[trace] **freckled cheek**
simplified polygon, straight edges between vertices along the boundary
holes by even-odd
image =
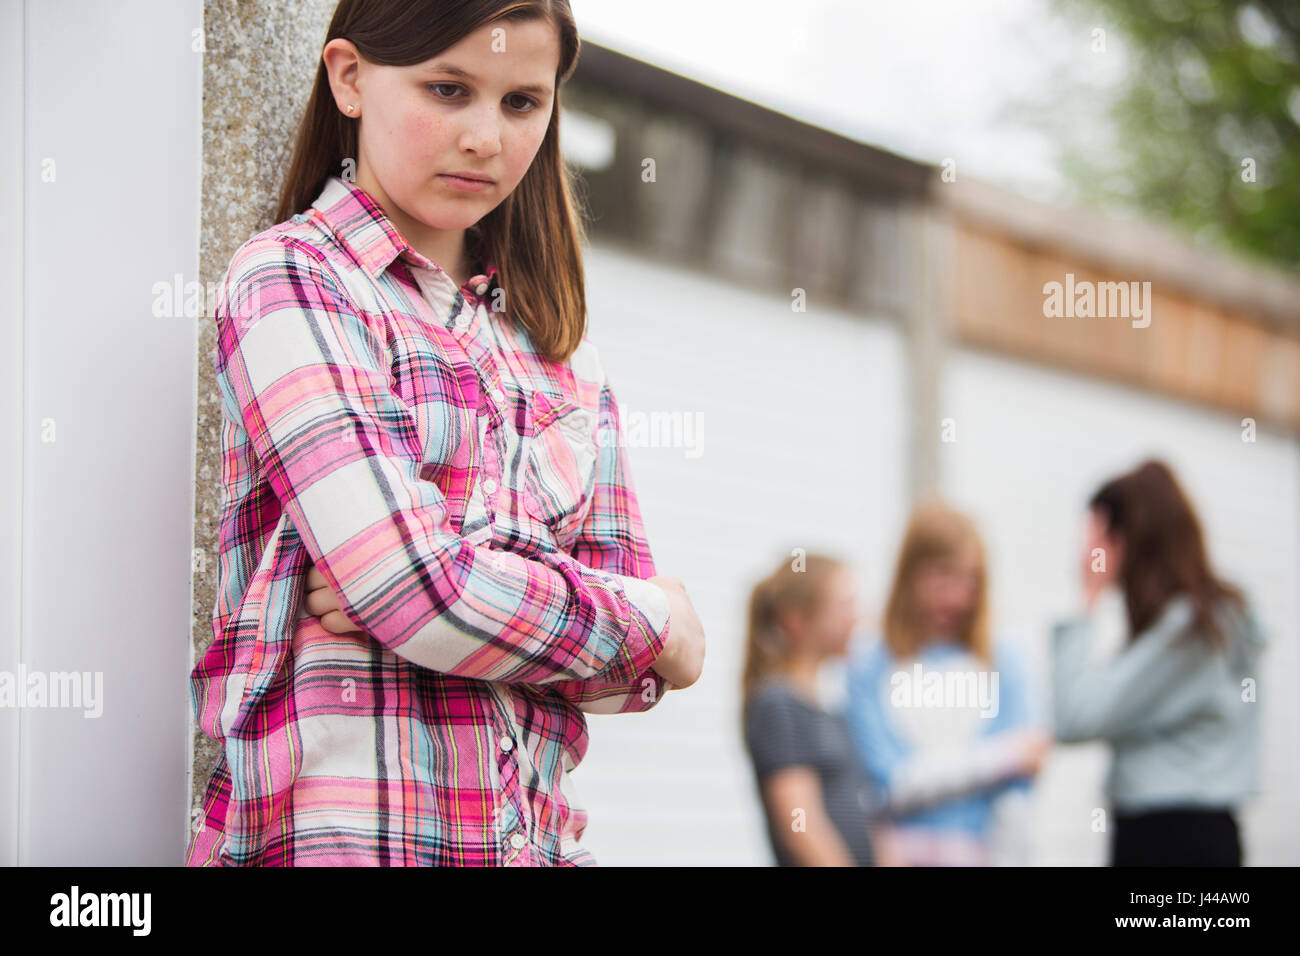
[[[444,121],[436,117],[415,113],[406,115],[394,128],[393,133],[396,146],[404,156],[417,160],[431,159],[445,154],[447,150],[447,138],[451,135]]]
[[[526,173],[540,148],[539,144],[529,142],[521,144],[505,144],[505,167],[510,181],[517,183]]]

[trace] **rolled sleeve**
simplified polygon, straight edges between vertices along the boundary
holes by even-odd
[[[604,570],[622,582],[626,596],[644,624],[629,635],[623,654],[592,679],[556,684],[553,688],[588,713],[618,713],[643,711],[654,707],[669,687],[651,667],[666,645],[670,629],[668,596],[662,588],[646,580],[657,574],[632,478],[627,450],[623,441],[620,414],[614,393],[607,378],[601,390],[596,473],[591,505],[572,551],[573,558],[583,565]]]

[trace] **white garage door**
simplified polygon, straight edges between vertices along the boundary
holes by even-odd
[[[699,448],[632,447],[629,454],[659,572],[685,580],[709,635],[706,676],[646,714],[590,718],[591,741],[587,758],[574,774],[575,788],[591,814],[585,842],[602,864],[764,864],[770,857],[739,727],[739,680],[746,601],[752,583],[795,547],[836,551],[856,563],[864,590],[879,591],[901,526],[904,464],[902,345],[894,328],[808,304],[807,313],[793,313],[788,296],[752,293],[701,273],[669,269],[606,247],[593,249],[587,261],[592,334],[625,414],[679,412],[701,423]]]

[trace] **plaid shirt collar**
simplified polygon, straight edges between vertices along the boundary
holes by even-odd
[[[381,274],[399,257],[410,266],[431,270],[449,291],[455,288],[453,282],[440,266],[415,249],[400,232],[377,201],[361,188],[336,176],[331,176],[312,205],[326,225],[373,279],[378,280]],[[457,290],[465,300],[472,302],[490,297],[499,283],[496,262],[489,260],[486,273],[471,277]],[[477,287],[486,280],[488,288],[480,294]]]

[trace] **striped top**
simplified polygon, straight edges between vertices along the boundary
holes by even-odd
[[[335,176],[310,209],[251,238],[234,255],[218,296],[216,373],[223,407],[219,587],[213,614],[214,640],[191,674],[191,699],[200,727],[223,744],[187,851],[186,865],[591,865],[596,861],[579,843],[587,818],[568,778],[588,747],[585,714],[647,711],[668,688],[650,666],[668,637],[668,595],[646,579],[656,574],[630,477],[615,396],[589,339],[562,366],[538,356],[525,330],[509,324],[495,267],[461,286],[406,241],[369,194]],[[311,563],[324,574],[359,633],[331,635],[305,609],[303,580]]]

